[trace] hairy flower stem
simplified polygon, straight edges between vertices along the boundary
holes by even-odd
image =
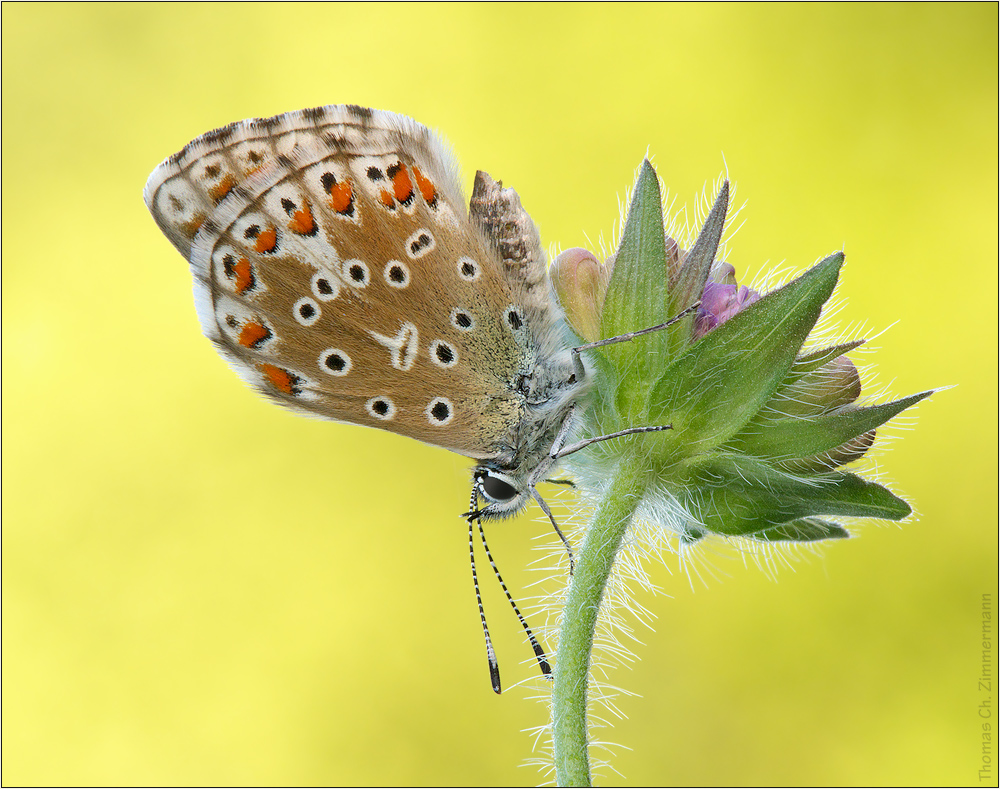
[[[563,787],[592,785],[588,752],[587,701],[590,663],[598,614],[617,553],[646,486],[646,478],[634,458],[628,457],[620,463],[589,527],[582,548],[579,552],[564,610],[558,647],[553,690],[553,735],[557,785]]]

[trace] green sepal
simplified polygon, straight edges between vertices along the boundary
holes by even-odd
[[[911,513],[909,505],[881,486],[850,473],[834,472],[808,478],[796,477],[780,471],[765,462],[742,456],[725,454],[717,456],[699,466],[693,474],[695,485],[691,492],[693,511],[700,513],[703,526],[712,532],[732,536],[750,536],[798,519],[817,516],[870,517],[897,521]]]
[[[803,419],[778,419],[763,425],[757,424],[733,437],[727,444],[728,449],[757,457],[781,460],[809,457],[832,450],[859,436],[876,428],[909,407],[930,395],[932,391],[925,391],[893,402],[862,408],[850,408],[839,413]]]
[[[668,281],[665,240],[659,184],[654,170],[648,160],[644,160],[634,187],[627,219],[622,234],[604,303],[601,319],[602,338],[614,337],[641,330],[666,321]],[[600,350],[620,368],[649,355],[655,343],[662,343],[661,333],[655,332],[642,338],[605,347]]]
[[[862,339],[820,349],[798,357],[792,366],[790,374],[795,375],[808,373],[818,369],[829,362],[846,354],[868,341]]]
[[[787,374],[802,344],[818,319],[822,305],[833,292],[844,257],[841,252],[825,259],[794,281],[766,295],[697,341],[667,369],[652,389],[649,400],[649,424],[672,424],[672,443],[690,456],[718,445],[742,429],[774,393]]]
[[[839,524],[817,518],[804,518],[782,524],[752,535],[753,539],[768,542],[812,542],[829,539],[843,539],[850,538],[850,533]]]
[[[793,474],[802,474],[809,475],[825,473],[862,458],[873,445],[876,435],[876,430],[870,430],[831,450],[813,456],[782,461],[776,461],[775,466]]]
[[[694,244],[685,257],[678,276],[670,295],[671,316],[679,314],[701,298],[720,244],[729,202],[729,181],[724,181],[719,193]],[[693,312],[669,329],[670,347],[677,354],[690,342],[696,316]]]

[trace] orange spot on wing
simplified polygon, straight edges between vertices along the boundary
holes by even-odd
[[[294,388],[298,378],[287,370],[267,363],[261,363],[259,368],[269,382],[282,392],[286,394],[294,394]]]
[[[304,204],[303,208],[294,213],[291,220],[288,225],[289,229],[297,234],[306,235],[313,233],[316,228],[315,220],[308,205]]]
[[[255,246],[255,251],[259,253],[268,253],[274,251],[277,245],[277,234],[274,228],[268,228],[260,232],[257,236]]]
[[[348,180],[334,184],[329,191],[331,199],[330,204],[334,211],[341,213],[348,211],[352,205],[353,199],[353,192],[351,184]]]
[[[432,181],[427,178],[423,175],[418,167],[414,166],[413,169],[415,178],[419,189],[423,198],[428,204],[433,205],[436,201],[437,194],[436,189]]]
[[[182,232],[188,239],[193,239],[202,225],[206,220],[206,215],[198,212],[190,221],[182,223],[180,226]]]
[[[270,337],[271,333],[269,329],[260,322],[251,320],[246,322],[242,329],[238,340],[241,345],[248,348],[252,348]]]
[[[218,184],[208,190],[209,197],[216,203],[221,202],[232,190],[237,183],[231,174],[226,174]]]
[[[382,189],[380,193],[380,201],[385,207],[389,208],[393,208],[395,205],[395,201],[393,196],[387,189]]]
[[[405,167],[400,167],[396,172],[392,179],[394,193],[396,200],[405,203],[409,201],[413,193],[413,185]]]
[[[254,278],[252,268],[249,259],[245,257],[241,257],[230,269],[231,275],[235,280],[235,287],[240,294],[244,293],[254,285]]]

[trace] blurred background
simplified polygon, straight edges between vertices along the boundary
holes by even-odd
[[[751,277],[778,263],[797,273],[831,250],[846,249],[840,322],[882,332],[866,392],[901,394],[955,384],[921,405],[877,461],[882,478],[913,503],[919,518],[903,525],[873,525],[768,579],[753,563],[717,557],[716,579],[692,585],[678,569],[656,571],[665,595],[640,600],[658,615],[655,632],[643,632],[638,662],[611,679],[639,696],[620,702],[628,718],[600,737],[622,744],[605,784],[970,784],[981,764],[981,595],[997,592],[997,5],[912,5],[101,5],[3,5],[3,784],[371,784],[537,784],[527,728],[546,723],[546,709],[515,688],[497,698],[490,690],[470,579],[462,513],[469,485],[466,460],[386,433],[292,417],[247,390],[199,333],[187,265],[160,234],[141,202],[142,184],[158,162],[200,133],[235,120],[330,103],[355,103],[407,114],[443,132],[464,166],[466,190],[477,167],[516,187],[547,243],[590,247],[612,237],[622,197],[647,150],[679,209],[727,169],[745,222],[729,246],[731,262]],[[526,599],[539,575],[528,568],[551,533],[537,508],[490,527],[491,545],[515,594]],[[532,658],[490,577],[485,595],[507,685],[534,675]],[[250,488],[240,482],[248,464],[263,470]],[[573,497],[563,496],[556,514],[568,517]]]

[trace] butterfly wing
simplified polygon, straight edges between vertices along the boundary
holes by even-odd
[[[201,136],[161,164],[150,177],[143,197],[162,231],[190,262],[202,330],[243,378],[274,401],[315,416],[387,429],[479,459],[509,455],[526,406],[521,384],[534,370],[536,349],[510,273],[505,271],[500,251],[466,213],[454,163],[440,141],[424,127],[401,115],[349,106],[331,106],[233,124]]]

